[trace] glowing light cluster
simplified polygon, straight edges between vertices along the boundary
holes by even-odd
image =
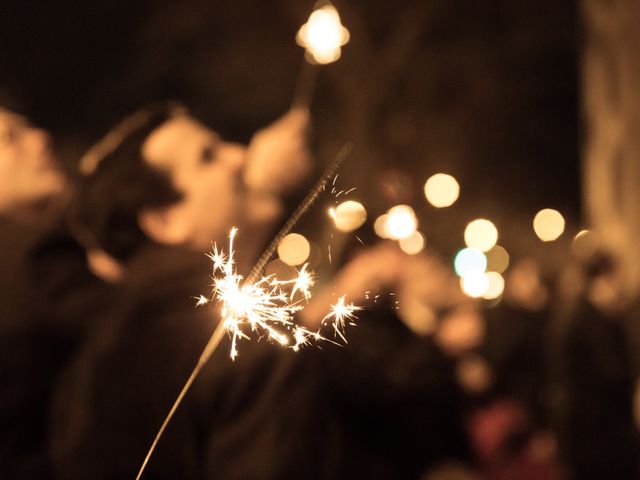
[[[533,227],[536,234],[542,241],[547,242],[553,241],[560,237],[564,231],[565,227],[565,220],[561,213],[553,209],[543,209],[536,214],[533,221]]]
[[[497,229],[493,223],[486,219],[476,219],[468,224],[465,230],[464,235],[465,242],[468,247],[475,248],[480,250],[486,252],[493,248],[496,244],[498,237],[498,233]]]
[[[340,203],[336,208],[329,208],[329,214],[337,229],[343,232],[350,232],[355,230],[364,224],[367,217],[367,213],[365,207],[359,202],[351,200]]]
[[[480,250],[473,248],[466,248],[459,251],[454,260],[454,268],[456,273],[460,278],[460,285],[463,292],[467,295],[473,298],[483,298],[489,300],[497,299],[501,296],[504,290],[504,279],[500,273],[496,271],[491,271],[487,272],[488,263],[487,256]]]
[[[305,48],[308,60],[320,64],[326,64],[331,63],[339,59],[341,55],[341,47],[347,44],[350,38],[350,33],[341,23],[340,17],[337,11],[333,5],[328,4],[312,12],[307,22],[299,30],[296,36],[296,40],[299,45]]]
[[[439,208],[449,207],[458,199],[460,191],[460,187],[456,179],[450,175],[442,173],[438,173],[430,177],[426,182],[424,186],[424,193],[426,198],[434,207]]]
[[[303,302],[311,297],[310,289],[314,283],[313,274],[307,270],[307,265],[302,265],[294,279],[282,281],[273,276],[264,276],[254,282],[243,282],[243,277],[237,274],[235,267],[233,244],[238,229],[232,228],[229,237],[229,255],[225,254],[215,246],[209,257],[213,263],[213,292],[210,298],[202,295],[198,298],[197,305],[203,305],[212,302],[220,308],[221,320],[232,339],[230,356],[234,360],[238,353],[237,340],[249,338],[247,331],[263,333],[280,344],[296,351],[302,346],[313,340],[331,341],[321,335],[319,331],[312,331],[296,324],[292,315],[304,308]],[[336,335],[344,340],[344,325],[353,320],[355,312],[360,308],[351,303],[347,304],[341,296],[337,303],[331,306],[329,314],[322,320],[322,325],[331,325]]]
[[[411,236],[417,229],[418,223],[416,215],[413,209],[407,205],[397,205],[389,209],[387,213],[386,219],[384,227],[387,233],[389,238],[397,240],[405,239]]]

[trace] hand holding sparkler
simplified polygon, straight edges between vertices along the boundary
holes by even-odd
[[[226,254],[216,248],[210,255],[213,265],[213,292],[211,298],[201,295],[197,300],[198,307],[213,301],[220,310],[221,319],[202,352],[197,363],[161,425],[145,457],[136,477],[140,479],[160,439],[192,384],[209,360],[226,333],[232,336],[231,358],[237,355],[236,343],[238,339],[247,338],[246,328],[254,332],[265,333],[280,344],[289,346],[295,350],[312,340],[328,340],[320,335],[318,330],[314,331],[294,323],[292,315],[302,308],[295,296],[299,292],[306,301],[309,297],[309,290],[314,280],[304,266],[293,281],[283,282],[263,274],[266,263],[272,256],[279,242],[292,228],[318,197],[352,149],[351,145],[347,144],[303,200],[258,260],[250,274],[244,279],[236,272],[232,244],[238,230],[232,229],[229,238],[229,252]],[[343,329],[346,322],[352,320],[358,307],[341,298],[332,306],[323,320],[323,325],[331,323],[337,336],[344,338]]]
[[[243,177],[246,185],[252,190],[273,195],[282,195],[290,192],[304,180],[308,177],[311,170],[311,161],[306,138],[309,125],[309,115],[307,111],[299,109],[292,109],[274,123],[259,131],[254,135],[248,147]]]

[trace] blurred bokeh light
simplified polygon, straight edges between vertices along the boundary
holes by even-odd
[[[387,222],[388,216],[387,214],[383,214],[376,219],[374,223],[374,231],[380,238],[387,239],[390,237],[387,227]]]
[[[488,276],[483,272],[471,272],[461,277],[460,282],[462,290],[467,296],[474,298],[479,298],[486,294],[490,286]]]
[[[350,232],[355,230],[364,224],[367,217],[367,213],[365,207],[359,202],[351,200],[342,203],[335,208],[330,208],[329,213],[332,218],[337,229],[343,232]]]
[[[458,252],[454,260],[454,268],[457,275],[462,277],[474,273],[484,273],[487,266],[487,258],[483,252],[474,248],[464,248]]]
[[[488,251],[495,246],[498,238],[498,232],[494,224],[490,221],[486,219],[476,219],[468,224],[465,230],[464,235],[465,242],[468,247],[478,249],[484,252]]]
[[[410,237],[415,232],[418,225],[418,221],[413,208],[407,205],[397,205],[388,210],[386,222],[386,229],[391,239],[392,238],[398,240]]]
[[[423,235],[419,231],[414,231],[413,234],[406,238],[400,240],[399,243],[400,248],[406,253],[410,255],[416,254],[420,252],[424,249],[425,239]]]
[[[564,231],[565,225],[565,220],[561,213],[553,209],[543,209],[536,214],[533,221],[533,227],[536,234],[542,241],[546,242],[553,241],[560,237]]]
[[[311,249],[310,244],[304,236],[296,233],[292,233],[285,236],[280,242],[277,248],[279,258],[286,264],[292,266],[302,265],[309,257]]]
[[[459,184],[453,176],[443,173],[439,173],[430,177],[426,182],[424,186],[424,194],[430,204],[437,208],[442,208],[450,206],[458,199],[460,190]]]
[[[504,291],[505,282],[504,279],[500,273],[492,271],[485,273],[488,281],[488,286],[482,297],[488,300],[498,299],[503,293]]]
[[[508,268],[510,259],[509,255],[505,248],[499,245],[497,245],[487,252],[486,251],[487,263],[487,270],[502,273]]]

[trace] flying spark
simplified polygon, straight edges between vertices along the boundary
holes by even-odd
[[[346,304],[345,300],[345,296],[341,296],[335,305],[332,305],[330,313],[325,316],[322,321],[323,326],[329,323],[333,326],[335,334],[341,338],[346,344],[347,341],[344,335],[345,323],[353,324],[352,322],[355,318],[355,311],[362,309],[352,303]]]

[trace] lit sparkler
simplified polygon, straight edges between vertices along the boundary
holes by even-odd
[[[295,313],[303,309],[304,305],[295,296],[299,293],[307,301],[311,296],[310,288],[314,285],[313,274],[307,270],[307,264],[303,265],[295,279],[287,280],[278,280],[274,275],[264,276],[253,282],[243,282],[243,277],[237,274],[235,267],[233,244],[238,229],[233,228],[229,236],[229,253],[226,254],[215,247],[209,257],[213,263],[213,292],[211,298],[199,297],[199,305],[212,302],[220,308],[222,323],[231,337],[231,358],[235,359],[238,355],[237,344],[239,340],[249,338],[248,331],[265,334],[269,338],[295,351],[312,340],[329,340],[321,336],[319,331],[312,331],[296,324],[294,318]],[[343,331],[345,319],[353,319],[353,312],[357,307],[345,304],[342,297],[325,318],[323,325],[333,318],[333,329],[344,339]]]
[[[342,24],[337,9],[328,1],[322,0],[317,2],[314,10],[309,17],[307,22],[297,31],[296,42],[305,49],[305,62],[301,70],[294,98],[293,105],[300,108],[308,108],[310,103],[318,71],[317,66],[331,63],[340,59],[342,47],[347,44],[350,38],[350,33]]]
[[[341,47],[347,44],[350,38],[350,33],[341,23],[340,17],[335,7],[329,2],[320,2],[316,5],[319,7],[312,12],[307,22],[299,30],[296,37],[297,43],[306,49],[307,60],[312,63],[323,64],[329,64],[339,59],[341,55]]]
[[[237,274],[235,268],[233,244],[238,229],[232,228],[229,237],[229,253],[225,254],[214,245],[213,250],[209,255],[213,265],[213,292],[211,298],[201,295],[196,298],[196,306],[202,306],[213,301],[221,308],[221,319],[201,354],[198,361],[159,429],[136,476],[136,480],[140,479],[160,439],[192,384],[227,332],[232,337],[231,358],[237,356],[236,340],[249,337],[242,328],[248,326],[253,332],[260,330],[279,343],[296,351],[313,340],[334,342],[321,336],[319,331],[311,331],[294,323],[293,315],[304,307],[294,298],[298,292],[308,301],[314,277],[303,264],[295,280],[279,281],[273,276],[262,276],[264,268],[284,236],[288,234],[298,221],[315,201],[351,151],[352,145],[346,144],[318,181],[305,197],[259,259],[246,279]],[[359,308],[351,304],[346,306],[342,298],[330,311],[323,321],[325,325],[331,320],[335,332],[344,339],[343,331],[345,322],[353,319],[353,312]],[[287,295],[286,289],[292,290]]]

